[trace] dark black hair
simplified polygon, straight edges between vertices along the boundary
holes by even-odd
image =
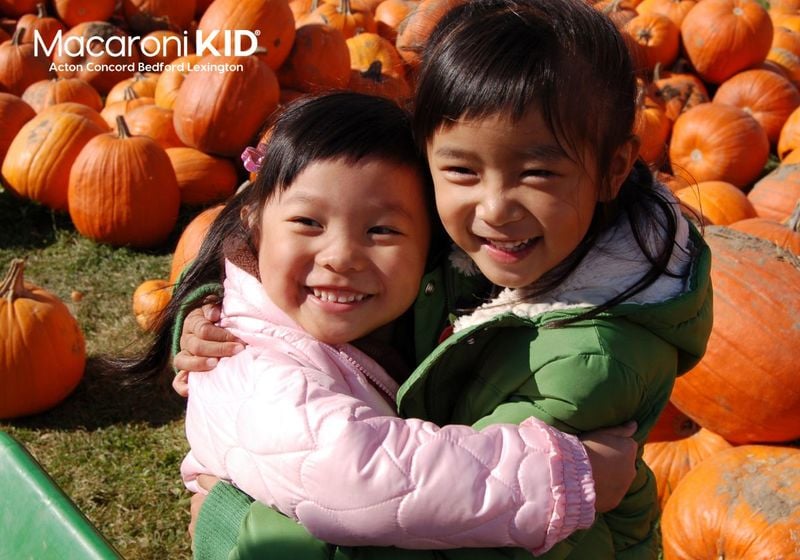
[[[116,371],[123,369],[129,381],[138,381],[155,376],[167,369],[171,354],[172,331],[176,319],[190,309],[201,305],[203,301],[191,299],[200,286],[221,282],[224,277],[225,244],[234,238],[252,244],[253,232],[242,217],[245,209],[255,212],[255,220],[247,219],[248,223],[260,223],[260,216],[265,203],[278,192],[288,189],[302,171],[314,162],[339,159],[355,164],[366,158],[384,159],[417,170],[429,199],[429,214],[433,217],[432,189],[428,169],[421,157],[413,138],[410,114],[395,103],[384,98],[351,92],[340,91],[299,98],[274,115],[268,126],[264,143],[265,156],[255,181],[232,197],[211,225],[196,257],[175,286],[171,301],[159,318],[153,344],[142,357],[116,363]],[[347,188],[342,185],[331,185],[333,197],[337,188]]]
[[[479,119],[501,114],[518,123],[532,107],[540,111],[544,120],[563,150],[584,167],[586,146],[594,150],[595,169],[586,169],[598,178],[600,199],[609,200],[613,189],[609,179],[614,156],[631,139],[636,107],[636,76],[626,44],[612,21],[584,0],[469,0],[447,12],[434,29],[423,51],[423,60],[417,76],[414,122],[416,138],[424,149],[437,131],[463,119]],[[643,290],[663,274],[673,275],[666,269],[676,240],[677,220],[668,198],[655,188],[652,174],[644,162],[638,160],[615,198],[609,202],[599,202],[587,235],[569,257],[531,286],[533,297],[559,285],[578,265],[597,240],[599,234],[615,225],[623,213],[629,217],[637,244],[651,264],[649,272],[620,295],[580,317],[593,316]]]

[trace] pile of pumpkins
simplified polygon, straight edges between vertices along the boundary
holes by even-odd
[[[644,449],[644,457],[656,475],[663,511],[661,524],[665,559],[800,557],[800,449],[800,382],[800,173],[800,0],[773,0],[768,6],[755,0],[600,0],[594,4],[616,23],[629,45],[641,80],[636,131],[642,141],[641,154],[701,225],[713,252],[714,326],[707,353],[697,367],[678,379],[670,402]],[[79,233],[99,242],[137,247],[158,246],[174,230],[180,204],[204,208],[180,236],[169,279],[147,281],[135,291],[134,306],[140,326],[150,328],[184,265],[191,260],[222,203],[247,176],[237,156],[257,141],[270,115],[280,105],[303,94],[335,87],[380,94],[404,103],[410,98],[420,47],[442,13],[462,0],[244,0],[54,0],[38,9],[34,0],[0,0],[0,139],[3,188],[70,215]],[[253,56],[206,56],[174,50],[157,57],[131,51],[129,62],[164,66],[161,72],[68,71],[78,61],[62,55],[39,61],[33,54],[33,29],[43,36],[184,38],[216,29],[251,30],[259,44]],[[0,288],[20,300],[35,288],[23,285],[17,264]],[[242,65],[239,71],[218,72],[207,64]],[[94,57],[95,64],[121,62],[119,57]],[[83,347],[77,331],[71,348]],[[0,417],[7,413],[0,397]]]

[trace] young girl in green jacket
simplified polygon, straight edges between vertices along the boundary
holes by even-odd
[[[679,212],[676,201],[638,158],[638,139],[631,134],[635,112],[636,78],[624,43],[611,21],[580,0],[474,0],[453,8],[437,26],[427,44],[417,83],[414,127],[431,169],[439,218],[453,241],[469,260],[454,254],[451,263],[466,274],[481,273],[498,288],[485,304],[454,321],[453,334],[433,350],[401,388],[398,404],[402,416],[480,427],[535,416],[565,431],[578,433],[635,419],[639,427],[635,438],[642,443],[668,400],[675,378],[692,367],[702,355],[711,329],[710,253],[699,235]],[[599,515],[592,529],[575,534],[544,555],[548,558],[593,559],[657,559],[658,551],[656,484],[651,470],[639,459],[635,481],[617,509]],[[454,558],[531,557],[526,551],[411,551],[339,548],[337,558]],[[256,505],[248,513],[239,542],[240,558],[270,550],[269,531],[254,539],[252,529],[282,521]]]

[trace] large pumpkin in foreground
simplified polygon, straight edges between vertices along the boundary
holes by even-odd
[[[86,144],[74,163],[69,176],[68,201],[69,213],[76,228],[81,234],[96,241],[118,246],[151,247],[163,242],[175,226],[179,212],[180,196],[175,174],[165,150],[150,138],[143,136],[132,136],[121,115],[118,119],[119,132],[98,135]]]
[[[665,560],[735,559],[740,560],[786,560],[800,558],[800,513],[800,476],[800,450],[786,447],[750,445],[729,449],[707,459],[687,474],[674,491],[663,512],[661,524]]]
[[[23,282],[24,261],[16,258],[11,264],[9,271],[0,284],[0,418],[10,418],[42,412],[56,405],[71,393],[83,377],[86,358],[84,337],[77,322],[60,299],[43,289]]]
[[[705,355],[695,368],[677,379],[671,398],[673,403],[699,424],[733,443],[786,442],[800,438],[800,384],[798,380],[800,357],[800,267],[795,256],[767,241],[722,227],[706,227],[705,238],[712,250],[711,278],[714,292],[714,324]]]

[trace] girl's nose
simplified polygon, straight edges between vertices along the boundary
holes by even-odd
[[[513,199],[505,189],[499,188],[489,188],[484,191],[476,207],[476,217],[491,226],[495,227],[502,226],[517,221],[521,218],[521,210],[519,205]]]
[[[366,260],[362,250],[355,241],[345,238],[340,238],[331,241],[327,246],[317,253],[316,263],[332,271],[341,273],[348,272],[359,271],[364,269]]]

